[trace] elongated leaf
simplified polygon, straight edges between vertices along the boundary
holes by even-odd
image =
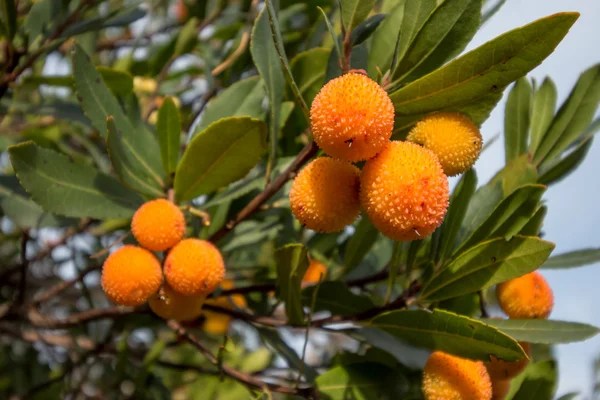
[[[587,126],[591,123],[597,108],[600,103],[600,63],[582,73],[578,81],[567,99],[562,105],[542,141],[534,156],[534,162],[539,165],[550,161],[571,145],[585,130]]]
[[[321,398],[332,400],[345,400],[349,399],[356,400],[399,399],[405,394],[402,385],[397,385],[398,379],[398,373],[389,367],[378,363],[366,362],[364,363],[358,363],[336,366],[320,375],[316,380],[316,384]]]
[[[330,282],[322,282],[318,291],[314,311],[321,311],[325,310],[330,312],[335,315],[349,316],[361,313],[375,306],[370,297],[353,293],[345,284],[340,281],[332,281]],[[316,286],[311,286],[302,290],[302,302],[306,307],[310,307]]]
[[[130,217],[143,201],[137,194],[128,190],[112,177],[100,173],[88,165],[76,164],[63,155],[51,150],[39,147],[31,141],[10,147],[9,151],[11,162],[23,187],[31,194],[33,200],[45,210],[56,214],[73,217],[97,218],[101,219]]]
[[[17,30],[17,15],[16,2],[13,0],[1,0],[1,21],[4,28],[6,30],[5,33],[9,41],[13,39]]]
[[[547,213],[547,206],[540,206],[533,216],[521,230],[519,234],[523,236],[539,236],[542,228],[545,217]]]
[[[573,392],[564,395],[559,398],[558,400],[574,400],[578,398],[580,394],[579,392]]]
[[[585,158],[591,147],[593,142],[593,138],[589,138],[580,144],[571,152],[563,158],[556,158],[542,170],[541,175],[538,181],[543,184],[548,185],[561,181],[563,179],[578,168]]]
[[[363,22],[357,27],[352,31],[350,41],[351,45],[355,46],[360,44],[367,40],[380,24],[387,16],[384,14],[375,14]]]
[[[430,112],[450,107],[458,107],[466,102],[472,103],[494,92],[500,92],[509,84],[524,75],[542,62],[555,48],[578,17],[578,13],[560,13],[539,20],[523,27],[508,32],[470,52],[426,76],[396,91],[390,95],[398,115],[407,116],[426,112]]]
[[[506,2],[508,0],[497,0],[495,4],[484,12],[482,19],[482,24],[484,24],[490,20],[501,8]]]
[[[181,126],[181,121],[179,111],[175,103],[171,97],[166,97],[158,111],[157,123],[156,127],[161,153],[161,157],[164,169],[169,174],[175,171],[178,163],[180,148]]]
[[[96,68],[102,79],[111,92],[119,96],[125,96],[131,93],[133,89],[133,78],[129,73],[110,68],[100,66]],[[73,86],[75,82],[73,77],[64,75],[33,75],[26,77],[23,81],[23,85],[34,86],[44,85],[60,87],[69,87]]]
[[[175,44],[174,53],[175,57],[191,52],[195,46],[198,40],[198,35],[197,28],[199,24],[199,20],[194,17],[188,20],[183,27],[179,33]]]
[[[506,163],[522,154],[527,152],[528,132],[529,132],[532,89],[528,79],[526,77],[518,80],[509,94],[505,111],[504,129],[505,141],[505,155]]]
[[[374,5],[376,0],[341,0],[342,22],[347,32],[354,30],[358,25],[364,21],[371,11]]]
[[[554,244],[535,237],[514,236],[511,240],[507,241],[502,238],[493,239],[479,244],[462,253],[445,268],[435,275],[425,286],[420,297],[431,301],[438,301],[478,291],[507,280],[519,277],[533,271],[545,262],[554,248]]]
[[[291,60],[291,70],[299,89],[299,90],[307,105],[311,105],[313,100],[323,85],[325,77],[325,73],[327,64],[331,50],[324,48],[314,48],[307,51],[300,53]]]
[[[403,18],[395,51],[395,57],[398,61],[392,67],[395,69],[401,63],[418,33],[422,28],[431,14],[435,9],[437,5],[436,0],[405,0]]]
[[[265,110],[263,110],[262,103],[266,94],[264,88],[264,84],[259,76],[255,76],[237,82],[230,86],[213,99],[208,103],[200,121],[195,129],[195,132],[201,132],[211,124],[222,118],[233,116],[247,116],[260,119],[263,119],[265,115]]]
[[[68,222],[65,218],[58,217],[46,212],[37,204],[24,196],[13,192],[12,194],[0,197],[0,209],[6,217],[10,218],[13,223],[18,227],[22,229],[28,229],[45,227],[49,226],[58,227]]]
[[[557,370],[555,362],[552,360],[546,360],[530,364],[523,373],[523,380],[517,392],[512,398],[512,400],[548,399],[552,399],[555,391],[557,378]]]
[[[547,77],[543,82],[539,89],[534,94],[531,115],[531,127],[529,151],[533,154],[536,153],[541,141],[551,124],[553,119],[557,100],[557,90],[555,85],[551,78]]]
[[[507,320],[495,319],[482,319],[483,322],[496,328],[517,340],[533,343],[551,344],[564,343],[569,343],[583,341],[596,335],[600,332],[596,327],[587,324],[572,322],[559,321],[540,319],[511,319]]]
[[[301,296],[301,281],[309,265],[309,261],[307,251],[303,245],[297,244],[291,244],[275,251],[275,256],[277,271],[277,279],[278,297],[286,303],[286,313],[289,323],[294,324],[301,324],[304,320],[304,314],[302,309]]]
[[[404,9],[406,0],[401,0],[390,12],[388,16],[383,20],[374,33],[371,48],[369,53],[368,66],[367,70],[370,77],[376,78],[378,74],[377,70],[384,74],[390,69],[396,46],[404,17]]]
[[[465,358],[488,361],[490,355],[509,361],[515,361],[525,357],[523,350],[515,340],[500,331],[477,320],[442,310],[427,311],[423,310],[399,310],[385,313],[372,319],[367,326],[381,329],[400,339],[416,346],[442,351]]]
[[[54,0],[39,0],[32,5],[26,16],[23,24],[26,32],[29,36],[28,38],[30,43],[34,43],[37,38],[43,33],[45,33],[48,27],[60,13],[60,3]]]
[[[379,237],[379,233],[378,231],[367,217],[363,216],[357,226],[355,231],[346,244],[344,258],[344,274],[348,273],[358,266],[365,257]]]
[[[186,201],[218,189],[242,178],[256,165],[266,148],[266,127],[263,121],[247,117],[232,117],[219,120],[195,136],[190,142],[177,168],[174,185],[177,201]]]
[[[600,261],[600,248],[595,249],[583,249],[557,255],[550,258],[543,264],[542,268],[549,269],[553,269],[574,268],[594,264]]]
[[[327,14],[321,7],[317,7],[321,13],[325,22],[332,41],[333,41],[333,48],[337,57],[338,64],[341,64],[342,55],[341,52],[340,43],[333,27],[329,18]]]

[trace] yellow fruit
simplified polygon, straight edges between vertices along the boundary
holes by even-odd
[[[506,380],[492,379],[492,400],[504,400],[506,396],[510,390],[511,381],[508,379]]]
[[[496,286],[496,293],[499,304],[506,315],[513,319],[546,318],[551,314],[554,303],[554,299],[552,290],[542,275],[539,272],[535,271],[518,278],[507,281]]]
[[[140,95],[147,94],[152,94],[156,91],[157,85],[156,80],[139,76],[135,76],[133,79],[133,91]]]
[[[166,280],[173,289],[182,294],[188,296],[197,295],[206,296],[213,292],[219,285],[223,281],[225,273],[225,267],[221,254],[217,248],[207,241],[196,239],[185,239],[170,250],[164,264],[164,272]]]
[[[131,226],[133,234],[140,245],[145,248],[154,251],[164,251],[174,246],[183,238],[185,231],[185,219],[181,210],[173,203],[165,199],[158,199],[144,203],[136,212],[133,217]]]
[[[482,147],[482,136],[477,126],[467,117],[459,113],[440,112],[425,117],[414,126],[408,135],[407,140],[417,143],[432,151],[438,158],[446,175],[453,176],[463,173],[472,167],[478,158]]]
[[[357,73],[349,73],[330,81],[322,88],[313,101],[310,112],[312,133],[317,144],[324,152],[333,157],[353,162],[372,158],[383,148],[391,136],[394,123],[394,107],[387,93],[375,82],[363,74]]]
[[[429,358],[424,369],[423,374],[422,390],[424,395],[425,400],[491,400],[492,394],[492,387],[490,379],[485,367],[481,361],[474,361],[457,357],[436,350]]]
[[[358,216],[360,212],[359,192],[360,178],[360,171],[354,166],[346,162],[326,157],[322,157],[314,160],[301,170],[293,182],[289,196],[291,209],[295,217],[308,228],[315,231],[328,233],[340,231],[347,225],[351,224]]]
[[[387,147],[374,158],[366,162],[362,171],[360,200],[364,210],[373,224],[385,235],[395,240],[406,241],[427,238],[442,222],[447,210],[449,195],[448,181],[436,157],[428,150],[414,143],[394,141],[389,143]]]
[[[492,380],[506,380],[514,377],[520,374],[527,366],[529,362],[528,357],[514,362],[509,362],[499,359],[492,355],[490,362],[486,362],[485,365]],[[525,342],[521,342],[519,343],[529,358],[531,354],[530,343]]]
[[[168,284],[164,284],[161,290],[153,295],[148,301],[150,307],[155,314],[165,319],[172,319],[180,321],[189,321],[198,318],[202,312],[201,309],[205,299],[205,296],[185,296],[172,289]]]
[[[308,285],[315,284],[319,281],[321,276],[324,281],[327,273],[327,269],[325,265],[320,262],[311,259],[310,264],[302,280],[302,285]]]
[[[104,263],[102,270],[101,284],[104,291],[109,299],[118,305],[131,306],[139,306],[146,302],[148,298],[158,291],[163,281],[162,273],[160,263],[156,257],[150,252],[139,247],[128,245],[120,248],[109,256]]]
[[[221,335],[227,333],[232,317],[226,314],[205,310],[204,313],[205,319],[203,327],[205,332],[216,335]],[[227,297],[222,296],[215,299],[210,299],[206,300],[206,304],[213,305],[229,309],[234,309],[233,304],[238,308],[245,308],[247,304],[245,299],[242,295],[234,294],[234,295]],[[234,288],[233,281],[226,280],[220,286],[225,290]]]

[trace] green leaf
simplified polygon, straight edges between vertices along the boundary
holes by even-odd
[[[309,265],[309,261],[307,251],[303,245],[297,244],[291,244],[275,251],[275,257],[277,273],[278,298],[286,303],[286,313],[289,324],[302,324],[304,321],[304,314],[302,309],[301,296],[301,281]]]
[[[379,232],[370,221],[366,215],[363,215],[358,224],[354,233],[350,238],[345,246],[344,263],[344,276],[356,268],[365,257],[379,237]]]
[[[484,24],[492,18],[501,8],[506,2],[508,0],[497,0],[495,4],[484,13],[482,19],[482,25]],[[485,0],[486,2],[489,0]]]
[[[542,319],[510,319],[506,320],[498,319],[482,319],[483,322],[496,328],[517,340],[533,343],[551,344],[576,342],[586,340],[598,334],[599,332],[598,328],[587,324],[572,322],[558,321]]]
[[[413,345],[433,350],[438,350],[461,357],[472,359],[488,361],[490,354],[507,361],[515,361],[525,357],[523,350],[515,340],[500,331],[477,320],[442,310],[427,311],[423,310],[399,310],[385,313],[372,319],[366,326],[380,329],[392,335]]]
[[[507,162],[527,152],[528,132],[529,132],[532,89],[528,79],[525,77],[518,80],[510,92],[506,103],[504,125],[505,147],[505,158]]]
[[[370,17],[353,30],[351,34],[350,41],[351,45],[355,46],[360,44],[367,40],[380,24],[387,16],[384,14],[377,14]]]
[[[29,11],[26,15],[23,25],[28,36],[29,43],[35,42],[36,38],[46,31],[48,26],[53,23],[55,18],[60,14],[60,8],[58,2],[54,0],[39,0],[32,5]]]
[[[6,217],[10,218],[13,223],[18,227],[22,229],[28,229],[46,227],[50,226],[54,227],[58,227],[65,224],[66,220],[57,217],[44,211],[41,207],[31,200],[23,196],[13,192],[12,194],[0,197],[0,208]]]
[[[199,20],[194,17],[189,19],[180,31],[175,44],[174,53],[174,57],[180,56],[184,54],[190,53],[193,49],[198,41],[198,35],[197,28],[199,24]]]
[[[149,131],[142,127],[135,127],[127,117],[116,99],[106,86],[101,77],[87,55],[79,45],[74,45],[72,52],[73,71],[78,97],[83,109],[97,131],[104,136],[106,132],[106,122],[108,117],[113,117],[117,129],[122,135],[120,146],[122,150],[122,155],[132,169],[132,173],[147,185],[161,192],[164,185],[164,172],[160,160],[160,150],[155,136]]]
[[[405,0],[401,0],[390,12],[388,16],[383,20],[374,33],[368,60],[368,73],[370,77],[375,78],[378,76],[377,68],[383,75],[390,69],[395,51],[396,46],[404,18],[404,14]]]
[[[273,358],[273,353],[268,349],[263,347],[251,353],[246,357],[242,361],[239,369],[245,373],[256,373],[262,371],[270,365]]]
[[[1,21],[5,30],[5,34],[10,42],[13,39],[17,30],[17,15],[16,2],[13,0],[1,0]]]
[[[263,121],[247,117],[230,117],[219,120],[192,138],[177,168],[174,185],[177,201],[187,201],[203,194],[207,194],[242,178],[256,165],[266,148],[266,127]]]
[[[262,102],[265,96],[264,85],[260,77],[256,76],[241,80],[231,85],[208,103],[200,121],[194,131],[199,133],[211,124],[223,118],[234,116],[247,116],[259,119],[263,119],[265,115],[262,105]]]
[[[329,18],[326,13],[321,7],[317,7],[323,16],[325,22],[329,33],[333,42],[333,44],[336,56],[337,56],[338,64],[341,63],[342,53],[341,54],[340,44],[337,36]]]
[[[422,27],[418,31],[395,69],[393,76],[393,81],[401,81],[429,58],[438,48],[442,50],[443,56],[437,55],[438,60],[428,68],[428,72],[443,64],[452,54],[456,55],[466,46],[478,27],[481,9],[481,0],[446,0],[435,8],[423,23]],[[456,37],[455,29],[459,29],[462,34],[466,33],[466,40]],[[465,32],[462,25],[466,23],[470,28]]]
[[[106,122],[107,136],[106,138],[109,157],[117,175],[122,183],[135,191],[155,197],[160,197],[164,194],[161,188],[148,182],[145,178],[139,167],[138,159],[136,159],[135,154],[126,148],[122,131],[118,130],[113,117],[108,117]]]
[[[395,57],[397,61],[392,67],[394,68],[394,76],[396,67],[402,61],[409,50],[411,45],[427,20],[437,6],[436,0],[405,0],[403,17],[404,16],[395,48]]]
[[[291,62],[291,70],[297,84],[300,92],[307,105],[311,105],[314,98],[320,90],[324,83],[326,67],[331,50],[326,48],[314,48],[300,53],[293,58]]]
[[[9,152],[11,162],[23,187],[31,194],[33,200],[47,211],[66,216],[105,219],[130,217],[143,202],[137,194],[128,190],[112,177],[100,173],[88,165],[76,164],[60,153],[39,147],[32,142],[26,142],[10,147]]]
[[[342,281],[327,281],[321,283],[317,296],[315,304],[314,312],[321,311],[330,311],[333,315],[350,316],[355,315],[370,309],[375,306],[370,297],[353,293]],[[302,290],[302,302],[305,307],[310,307],[316,287],[313,285]]]
[[[593,143],[593,136],[581,143],[572,151],[567,155],[562,158],[557,157],[546,166],[544,166],[541,172],[541,175],[538,180],[542,184],[548,185],[559,182],[573,172],[583,162]]]
[[[553,398],[556,386],[557,372],[555,361],[551,360],[547,360],[530,364],[524,372],[522,373],[524,378],[517,393],[512,398],[512,400],[550,399]]]
[[[545,217],[547,213],[547,206],[540,206],[533,216],[521,230],[519,234],[523,236],[539,236],[542,228]]]
[[[181,120],[178,108],[171,97],[166,97],[158,111],[156,128],[161,152],[161,157],[164,169],[169,174],[176,171],[180,150],[181,124]]]
[[[399,399],[405,394],[406,388],[398,385],[398,373],[393,369],[382,364],[370,362],[364,362],[362,363],[355,363],[348,365],[340,365],[327,370],[316,379],[316,384],[321,398],[329,400],[367,400],[390,399]]]
[[[534,215],[538,208],[539,203],[546,187],[542,185],[526,185],[519,188],[499,203],[487,217],[460,245],[455,254],[459,254],[463,251],[486,239],[491,238],[502,237],[507,240],[520,231]]]
[[[550,127],[544,136],[541,143],[534,156],[534,162],[539,165],[548,162],[559,155],[575,141],[585,130],[587,126],[591,123],[600,100],[600,64],[593,66],[581,74],[578,81],[567,99],[560,108]]]
[[[372,10],[376,0],[341,0],[341,4],[342,22],[347,32],[351,32],[353,30],[361,23],[362,23]]]
[[[557,89],[552,79],[547,77],[543,82],[539,89],[536,90],[533,96],[533,102],[531,114],[531,127],[529,151],[532,155],[536,153],[541,141],[551,124],[553,119],[557,101]]]
[[[532,164],[530,154],[524,154],[507,163],[504,168],[500,171],[490,180],[490,184],[501,183],[502,192],[504,197],[508,196],[516,190],[524,185],[537,183],[538,177],[538,173],[536,167]]]
[[[420,297],[429,301],[438,301],[478,291],[496,284],[502,282],[519,277],[533,271],[545,262],[554,248],[554,244],[535,237],[514,236],[511,240],[507,241],[502,238],[498,238],[482,242],[462,253],[447,266],[436,274],[425,286]]]
[[[542,268],[547,269],[553,269],[574,268],[594,264],[600,261],[600,247],[595,249],[583,249],[557,255],[550,258],[542,265]]]
[[[104,82],[111,92],[118,96],[127,96],[133,91],[133,77],[128,73],[115,69],[99,66],[96,68],[101,77]],[[50,75],[32,75],[23,79],[23,85],[33,86],[46,85],[60,87],[72,87],[75,83],[73,76],[58,75],[54,76]]]
[[[429,74],[392,93],[390,97],[398,115],[406,116],[460,106],[466,103],[473,103],[493,93],[501,92],[507,85],[524,75],[542,62],[555,48],[578,17],[578,13],[560,13],[539,20],[523,27],[508,32],[502,35]]]
[[[455,245],[457,236],[474,193],[477,185],[477,177],[474,170],[470,168],[463,176],[455,188],[451,198],[447,214],[440,229],[440,249],[438,259],[444,261],[450,256]]]
[[[558,400],[574,400],[578,398],[580,394],[579,392],[573,392],[564,395],[559,398]]]

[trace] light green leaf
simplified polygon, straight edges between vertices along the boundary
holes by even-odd
[[[557,370],[555,361],[551,360],[547,360],[530,364],[522,374],[522,378],[523,380],[517,392],[512,398],[512,400],[550,399],[553,398],[556,386],[557,376]]]
[[[284,301],[286,305],[286,313],[289,324],[302,324],[304,321],[304,314],[302,309],[301,296],[301,281],[309,265],[308,254],[306,248],[300,244],[291,244],[275,251],[275,257],[277,273],[277,294],[280,300]]]
[[[560,13],[539,20],[523,27],[508,32],[457,59],[441,68],[396,91],[390,95],[398,115],[404,116],[435,111],[451,107],[458,107],[467,103],[473,103],[491,93],[501,92],[507,85],[524,75],[542,62],[554,49],[566,34],[579,15],[578,13]]]
[[[326,48],[314,48],[300,53],[293,58],[291,62],[291,70],[297,84],[300,92],[307,105],[311,105],[314,98],[320,90],[324,83],[326,67],[331,50]]]
[[[317,7],[321,13],[323,17],[327,27],[329,33],[333,42],[333,47],[335,51],[335,53],[337,57],[338,63],[342,63],[341,62],[342,55],[340,47],[340,42],[331,23],[327,14],[321,7]]]
[[[39,36],[43,33],[45,33],[49,25],[53,23],[55,18],[59,15],[60,11],[59,2],[52,0],[39,0],[34,3],[25,17],[23,25],[27,34],[29,35],[28,39],[30,43],[34,43]]]
[[[177,168],[174,185],[177,201],[187,201],[203,194],[207,194],[242,178],[256,165],[266,148],[266,127],[264,122],[250,117],[230,117],[219,120],[192,138]]]
[[[175,44],[174,53],[174,57],[176,57],[191,52],[195,46],[198,40],[198,35],[197,28],[199,24],[199,20],[194,17],[189,19],[180,31]]]
[[[557,255],[550,258],[542,265],[542,268],[549,269],[553,269],[574,268],[594,264],[600,261],[600,248],[595,249],[583,249]]]
[[[10,147],[9,152],[11,162],[23,187],[31,194],[33,200],[45,210],[56,214],[73,217],[80,217],[104,219],[130,217],[141,204],[142,200],[137,194],[128,190],[112,177],[100,173],[91,166],[74,163],[65,156],[57,152],[39,147],[32,142],[26,142]]]
[[[365,325],[380,329],[392,335],[413,345],[433,350],[438,350],[461,357],[480,360],[488,361],[490,355],[509,361],[515,361],[525,357],[523,350],[515,340],[493,327],[476,320],[450,312],[442,310],[427,311],[423,310],[400,310],[384,313],[374,318]]]
[[[535,270],[547,260],[555,245],[551,243],[535,237],[514,236],[511,240],[507,241],[502,238],[497,238],[480,243],[462,253],[446,267],[433,276],[423,289],[421,299],[431,301],[438,301],[478,291],[507,280],[519,277]]]
[[[560,321],[541,319],[510,319],[506,320],[498,319],[482,319],[483,322],[496,328],[517,340],[533,343],[551,344],[576,342],[586,340],[600,333],[597,327],[581,323]]]
[[[358,224],[354,233],[350,238],[345,246],[344,263],[344,276],[357,267],[371,249],[379,237],[379,232],[370,221],[366,215],[363,215]]]
[[[382,364],[370,362],[364,362],[362,363],[355,363],[348,365],[340,365],[327,370],[316,379],[316,384],[321,398],[329,400],[365,400],[398,399],[402,398],[406,389],[403,387],[398,388],[398,373],[393,369]]]
[[[506,103],[504,125],[505,149],[505,160],[508,162],[527,152],[528,132],[529,132],[532,89],[528,79],[525,77],[518,80],[510,92]]]
[[[592,145],[593,141],[593,137],[590,137],[580,144],[572,151],[567,155],[562,158],[557,157],[543,168],[538,181],[543,184],[548,185],[559,182],[577,169],[584,160]]]
[[[100,66],[96,68],[102,79],[111,92],[118,96],[127,96],[133,91],[133,78],[129,73],[115,69]],[[22,84],[29,86],[35,86],[44,85],[60,87],[72,87],[75,83],[73,76],[61,75],[33,75],[24,78]]]
[[[403,17],[395,51],[396,65],[391,65],[394,69],[403,60],[415,38],[431,14],[435,9],[437,5],[436,0],[405,0]]]
[[[330,311],[333,315],[350,316],[355,315],[370,309],[375,306],[370,297],[353,293],[342,281],[327,281],[321,283],[316,298],[314,311]],[[302,290],[302,302],[305,307],[310,307],[316,286],[311,286]]]
[[[57,217],[44,211],[41,207],[31,200],[17,193],[11,193],[10,195],[0,196],[0,210],[18,227],[22,229],[28,229],[45,227],[49,226],[58,227],[67,223],[66,219]]]
[[[181,126],[181,120],[178,108],[171,97],[166,97],[158,111],[156,128],[161,152],[161,156],[163,167],[168,174],[175,172],[179,158],[180,148]]]
[[[383,20],[374,33],[368,60],[368,73],[371,78],[376,78],[378,74],[377,69],[379,69],[383,75],[390,69],[392,62],[396,46],[404,18],[404,14],[405,0],[401,0],[390,12],[388,16]]]
[[[372,10],[376,0],[341,0],[342,22],[347,32],[350,32],[356,28],[359,24],[363,22]]]
[[[535,154],[542,139],[551,125],[556,107],[557,97],[557,89],[552,79],[547,77],[539,88],[535,92],[533,96],[533,102],[531,114],[531,128],[529,150],[531,154]]]
[[[245,373],[254,373],[262,371],[270,365],[273,357],[272,352],[268,349],[263,347],[251,353],[246,357],[242,361],[239,369]]]

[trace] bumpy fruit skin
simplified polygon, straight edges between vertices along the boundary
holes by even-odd
[[[293,182],[289,195],[291,211],[298,220],[309,229],[319,232],[329,233],[340,231],[347,225],[351,224],[358,216],[360,212],[359,194],[360,190],[360,171],[354,166],[346,162],[326,157],[322,157],[314,160],[301,170]]]
[[[216,335],[221,335],[227,333],[232,318],[228,315],[205,310],[204,314],[206,318],[203,325],[203,330],[208,333]],[[210,299],[206,300],[206,304],[213,305],[229,309],[234,309],[234,305],[238,308],[245,308],[247,304],[245,298],[241,295],[235,294],[228,297],[219,297],[215,299]],[[234,287],[233,281],[226,280],[221,285],[222,289],[226,290]]]
[[[478,159],[482,146],[482,136],[477,126],[467,117],[459,113],[440,112],[427,116],[416,124],[409,133],[407,140],[417,143],[432,151],[438,158],[446,175],[453,176],[460,174],[470,169]]]
[[[506,315],[513,319],[548,318],[552,310],[554,303],[554,298],[552,290],[547,282],[539,272],[535,271],[518,278],[507,281],[497,285],[496,292],[497,298],[500,306]]]
[[[144,304],[148,299],[151,296],[159,290],[163,280],[160,262],[151,252],[136,246],[127,245],[120,248],[109,256],[104,263],[102,271],[101,284],[104,291],[109,299],[118,305],[129,306],[138,306]]]
[[[131,226],[133,234],[140,245],[145,248],[154,251],[164,251],[174,246],[183,238],[185,231],[185,218],[181,210],[173,203],[165,199],[158,199],[144,203],[136,212],[133,217]]]
[[[482,362],[464,359],[437,351],[430,356],[423,371],[422,389],[425,400],[491,400],[492,394],[492,387],[490,378],[485,367]]]
[[[180,321],[189,321],[198,318],[202,312],[201,309],[206,296],[184,296],[176,291],[167,284],[166,284],[148,300],[149,305],[153,312],[164,319],[172,319]]]
[[[184,239],[171,249],[165,261],[164,268],[164,272],[166,280],[173,289],[182,294],[188,296],[198,295],[202,296],[206,296],[213,292],[221,283],[225,275],[225,268],[223,259],[218,249],[208,241],[196,239]]]
[[[442,222],[448,206],[449,195],[448,180],[434,154],[420,146],[413,143],[393,141],[389,143],[384,150],[374,158],[366,162],[362,170],[360,199],[363,208],[373,224],[386,236],[399,241],[408,241],[427,238]]]
[[[302,280],[302,286],[308,286],[317,283],[322,275],[324,281],[327,273],[327,269],[325,265],[318,261],[311,259],[308,269],[306,271],[304,276]]]
[[[520,374],[527,366],[529,362],[528,357],[514,362],[509,362],[499,359],[492,355],[490,362],[486,362],[485,365],[492,380],[505,380],[513,378]],[[529,343],[525,342],[520,342],[521,346],[529,358],[531,355],[531,348]]]
[[[394,123],[394,107],[387,93],[375,82],[366,76],[359,73],[349,73],[330,81],[322,88],[313,101],[310,112],[312,133],[317,144],[324,152],[333,157],[353,162],[369,159],[376,155],[385,145],[391,136]]]
[[[510,390],[511,381],[508,379],[506,380],[492,379],[492,400],[505,400],[506,396]]]

